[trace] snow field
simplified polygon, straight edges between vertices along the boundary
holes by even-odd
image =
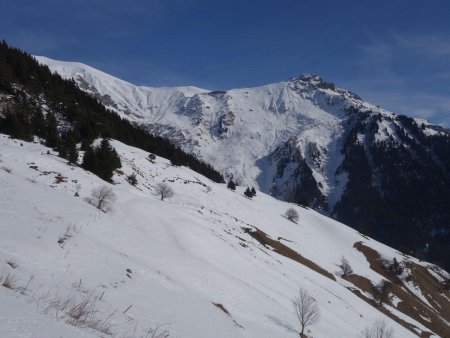
[[[111,142],[121,157],[123,166],[111,185],[78,167],[69,166],[41,144],[16,141],[0,135],[0,166],[11,169],[11,173],[0,169],[0,271],[12,273],[18,286],[24,286],[31,280],[23,294],[0,286],[0,336],[15,337],[92,337],[102,335],[97,330],[70,326],[52,309],[46,313],[35,303],[39,300],[44,303],[53,297],[81,297],[94,293],[99,318],[106,318],[112,313],[110,324],[115,337],[143,336],[148,328],[163,323],[173,337],[296,337],[299,327],[291,304],[300,287],[307,289],[318,303],[321,313],[321,321],[309,328],[311,337],[356,337],[364,328],[383,315],[347,289],[351,284],[339,277],[339,263],[344,255],[356,273],[377,282],[383,278],[370,269],[365,257],[353,247],[355,242],[362,241],[389,259],[402,257],[398,252],[377,242],[363,237],[354,230],[315,212],[277,200],[260,192],[251,200],[243,196],[244,186],[232,192],[223,184],[217,184],[184,167],[173,167],[167,160],[157,157],[155,161],[149,161],[145,152],[115,141]],[[281,242],[336,276],[334,281],[263,246],[242,229],[256,227]],[[109,185],[118,197],[111,213],[100,212],[85,201],[93,189],[102,185]],[[160,181],[168,183],[176,193],[174,197],[161,201],[152,188]],[[398,338],[411,337],[412,333],[385,316]],[[299,224],[292,223],[283,216],[288,207],[296,208],[300,216]],[[135,188],[126,182],[126,176],[135,170],[139,184]],[[12,260],[18,264],[14,270],[6,263]],[[230,314],[223,311],[212,303],[221,304]]]

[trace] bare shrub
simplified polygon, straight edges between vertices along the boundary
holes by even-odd
[[[389,327],[388,327],[386,322],[384,319],[380,318],[373,323],[372,326],[366,328],[361,332],[360,337],[363,338],[394,338],[393,334],[393,330]]]
[[[387,260],[383,261],[383,266],[385,271],[390,278],[392,280],[396,283],[400,283],[403,277],[404,279],[405,277],[406,276],[402,276],[404,271],[406,270],[404,268],[405,262],[399,263],[396,258],[392,258],[394,259],[391,261]]]
[[[15,289],[16,285],[16,280],[9,272],[5,277],[0,276],[1,285],[4,287],[12,290]]]
[[[299,215],[297,211],[294,209],[293,208],[289,208],[285,213],[285,216],[291,221],[295,223],[297,223],[299,219]]]
[[[149,329],[145,332],[147,334],[142,338],[165,338],[169,337],[169,331],[163,327],[166,324],[157,324],[156,326]]]
[[[353,270],[350,265],[347,259],[343,256],[341,259],[341,262],[340,267],[342,271],[342,276],[345,277],[352,274],[353,272]]]
[[[138,183],[136,174],[134,172],[131,174],[126,176],[126,179],[129,184],[133,186],[136,186],[137,184]]]
[[[383,303],[388,301],[389,292],[391,285],[388,281],[384,280],[381,280],[380,282],[374,285],[373,285],[372,289],[374,298],[380,307]]]
[[[116,195],[112,189],[106,186],[101,186],[97,188],[96,188],[91,192],[91,196],[88,198],[88,202],[96,207],[96,208],[105,212],[107,212],[111,210],[113,205],[117,198]]]
[[[160,196],[162,202],[165,198],[169,198],[174,196],[174,191],[167,183],[161,182],[157,184],[155,188],[155,195]]]
[[[300,323],[301,327],[300,335],[301,337],[304,333],[305,328],[314,324],[318,321],[320,317],[320,313],[319,308],[316,302],[312,296],[308,293],[306,289],[300,288],[298,296],[293,300],[293,304],[296,315]]]
[[[63,319],[70,325],[77,327],[87,327],[95,330],[107,335],[112,335],[113,333],[111,319],[114,313],[112,313],[104,318],[99,317],[99,312],[97,305],[98,297],[94,296],[94,290],[93,290],[79,299],[74,295],[63,298],[56,295],[43,310],[46,313],[52,309],[56,310],[56,316],[58,320]]]

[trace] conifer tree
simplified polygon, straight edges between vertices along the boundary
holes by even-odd
[[[87,145],[85,151],[83,158],[82,167],[87,170],[93,172],[95,172],[95,153],[93,148],[91,145]]]
[[[65,140],[65,146],[67,153],[67,155],[66,159],[72,164],[76,164],[78,160],[78,152],[77,148],[75,132],[72,130],[67,133],[64,142]]]
[[[227,185],[227,188],[234,191],[235,189],[236,191],[236,185],[232,179],[230,179]]]
[[[245,196],[251,199],[253,196],[253,195],[249,187],[248,186],[244,193]]]
[[[0,130],[10,135],[11,137],[28,141],[31,140],[30,125],[28,120],[25,115],[21,112],[15,109],[8,109],[4,113],[4,118],[0,125]]]
[[[252,197],[256,196],[256,191],[254,187],[252,187],[250,191],[251,191]]]
[[[88,146],[83,157],[83,161],[82,165],[85,169],[90,171],[106,181],[110,182],[112,178],[114,170],[121,167],[121,162],[119,157],[117,153],[113,147],[112,147],[107,139],[103,139],[98,147],[93,148],[90,146]]]
[[[53,113],[49,112],[46,117],[45,122],[46,120],[46,134],[45,136],[46,146],[53,148],[58,147],[59,137],[57,129],[57,123],[55,115]]]
[[[44,116],[40,110],[36,110],[32,115],[31,120],[32,133],[37,136],[43,138],[45,138],[46,134],[46,122]]]

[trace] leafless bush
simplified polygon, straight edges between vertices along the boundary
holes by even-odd
[[[5,276],[0,275],[0,277],[1,285],[6,288],[13,290],[16,288],[16,279],[9,273]]]
[[[88,202],[96,207],[96,208],[105,212],[107,212],[111,210],[113,205],[117,198],[116,195],[112,189],[106,186],[101,186],[97,188],[96,188],[91,192],[91,196],[88,198]]]
[[[112,335],[113,333],[111,319],[114,313],[112,313],[104,318],[100,317],[97,305],[98,297],[94,296],[94,289],[80,299],[73,295],[64,298],[57,295],[52,299],[48,303],[43,309],[43,312],[48,312],[53,308],[56,312],[56,316],[58,320],[63,319],[70,325],[77,327],[87,327],[95,330],[107,335]]]
[[[145,336],[142,337],[145,338],[165,338],[169,337],[169,331],[166,329],[164,327],[165,324],[161,325],[162,324],[157,324],[155,327],[151,328],[145,332]]]
[[[293,208],[289,208],[285,213],[285,216],[291,221],[295,223],[297,223],[299,219],[299,215],[297,211],[294,209]]]
[[[372,289],[374,298],[380,307],[383,303],[388,301],[389,292],[391,285],[388,281],[384,280],[381,280],[380,282],[374,285],[373,285]]]
[[[162,202],[165,198],[169,198],[174,196],[174,191],[167,183],[161,182],[157,184],[155,188],[155,195],[160,196]]]
[[[393,330],[389,327],[387,325],[386,321],[383,319],[377,319],[372,325],[372,326],[365,328],[361,333],[361,338],[394,338],[393,334]]]
[[[301,337],[304,333],[305,328],[312,325],[318,321],[320,317],[320,313],[319,308],[316,302],[312,296],[308,293],[306,289],[300,288],[298,296],[293,300],[293,304],[296,315],[300,323],[301,327],[300,335]]]
[[[342,276],[345,277],[353,273],[353,270],[350,265],[346,258],[344,256],[341,258],[341,262],[340,267],[342,271]]]
[[[136,174],[134,172],[131,174],[126,176],[126,178],[127,182],[131,185],[136,186],[137,184],[138,183]]]

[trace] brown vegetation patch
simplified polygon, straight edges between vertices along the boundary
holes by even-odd
[[[386,309],[387,308],[377,306],[377,303],[372,299],[367,297],[360,292],[360,290],[354,289],[350,289],[354,294],[369,304],[375,307],[381,312],[398,323],[406,328],[416,335],[418,335],[416,330],[414,330],[415,326],[401,319],[390,312]],[[428,332],[422,332],[421,336],[419,337],[424,338],[430,337],[431,334]],[[357,276],[362,279],[366,279],[368,283],[372,284],[369,280],[364,277],[360,276]],[[356,275],[351,275],[354,276]]]
[[[401,300],[397,305],[397,309],[406,315],[420,323],[431,331],[443,337],[450,337],[450,328],[445,321],[450,321],[450,301],[441,292],[441,285],[429,272],[425,267],[412,262],[407,262],[407,266],[412,273],[407,279],[413,283],[420,291],[430,304],[426,304],[411,291],[402,284],[404,283],[386,272],[380,254],[375,250],[365,245],[361,242],[358,242],[353,245],[357,250],[363,253],[370,265],[370,268],[392,282],[389,287],[389,292],[397,297]],[[356,282],[358,287],[362,290],[374,294],[372,289],[367,289],[367,283],[361,283],[361,278],[365,278],[360,276]],[[423,332],[421,337],[430,337],[430,332]],[[353,283],[351,279],[357,277],[349,276],[348,280]],[[380,310],[387,311],[384,308],[378,307]],[[408,328],[404,324],[397,320],[399,323]],[[370,300],[370,304],[374,304],[373,300]]]
[[[363,244],[363,242],[357,242],[352,246],[355,248],[362,253],[363,253],[369,263],[371,269],[378,273],[387,279],[389,279],[389,277],[386,273],[384,268],[380,254],[375,250]]]
[[[67,177],[62,176],[59,172],[56,177],[55,175],[55,183],[58,184],[63,183],[67,183]]]
[[[306,266],[311,269],[333,280],[336,280],[334,276],[330,273],[312,261],[304,257],[292,249],[280,242],[271,238],[265,233],[259,229],[255,227],[251,228],[243,228],[243,230],[255,239],[261,244],[267,248],[271,248],[275,252],[279,254],[295,261]]]

